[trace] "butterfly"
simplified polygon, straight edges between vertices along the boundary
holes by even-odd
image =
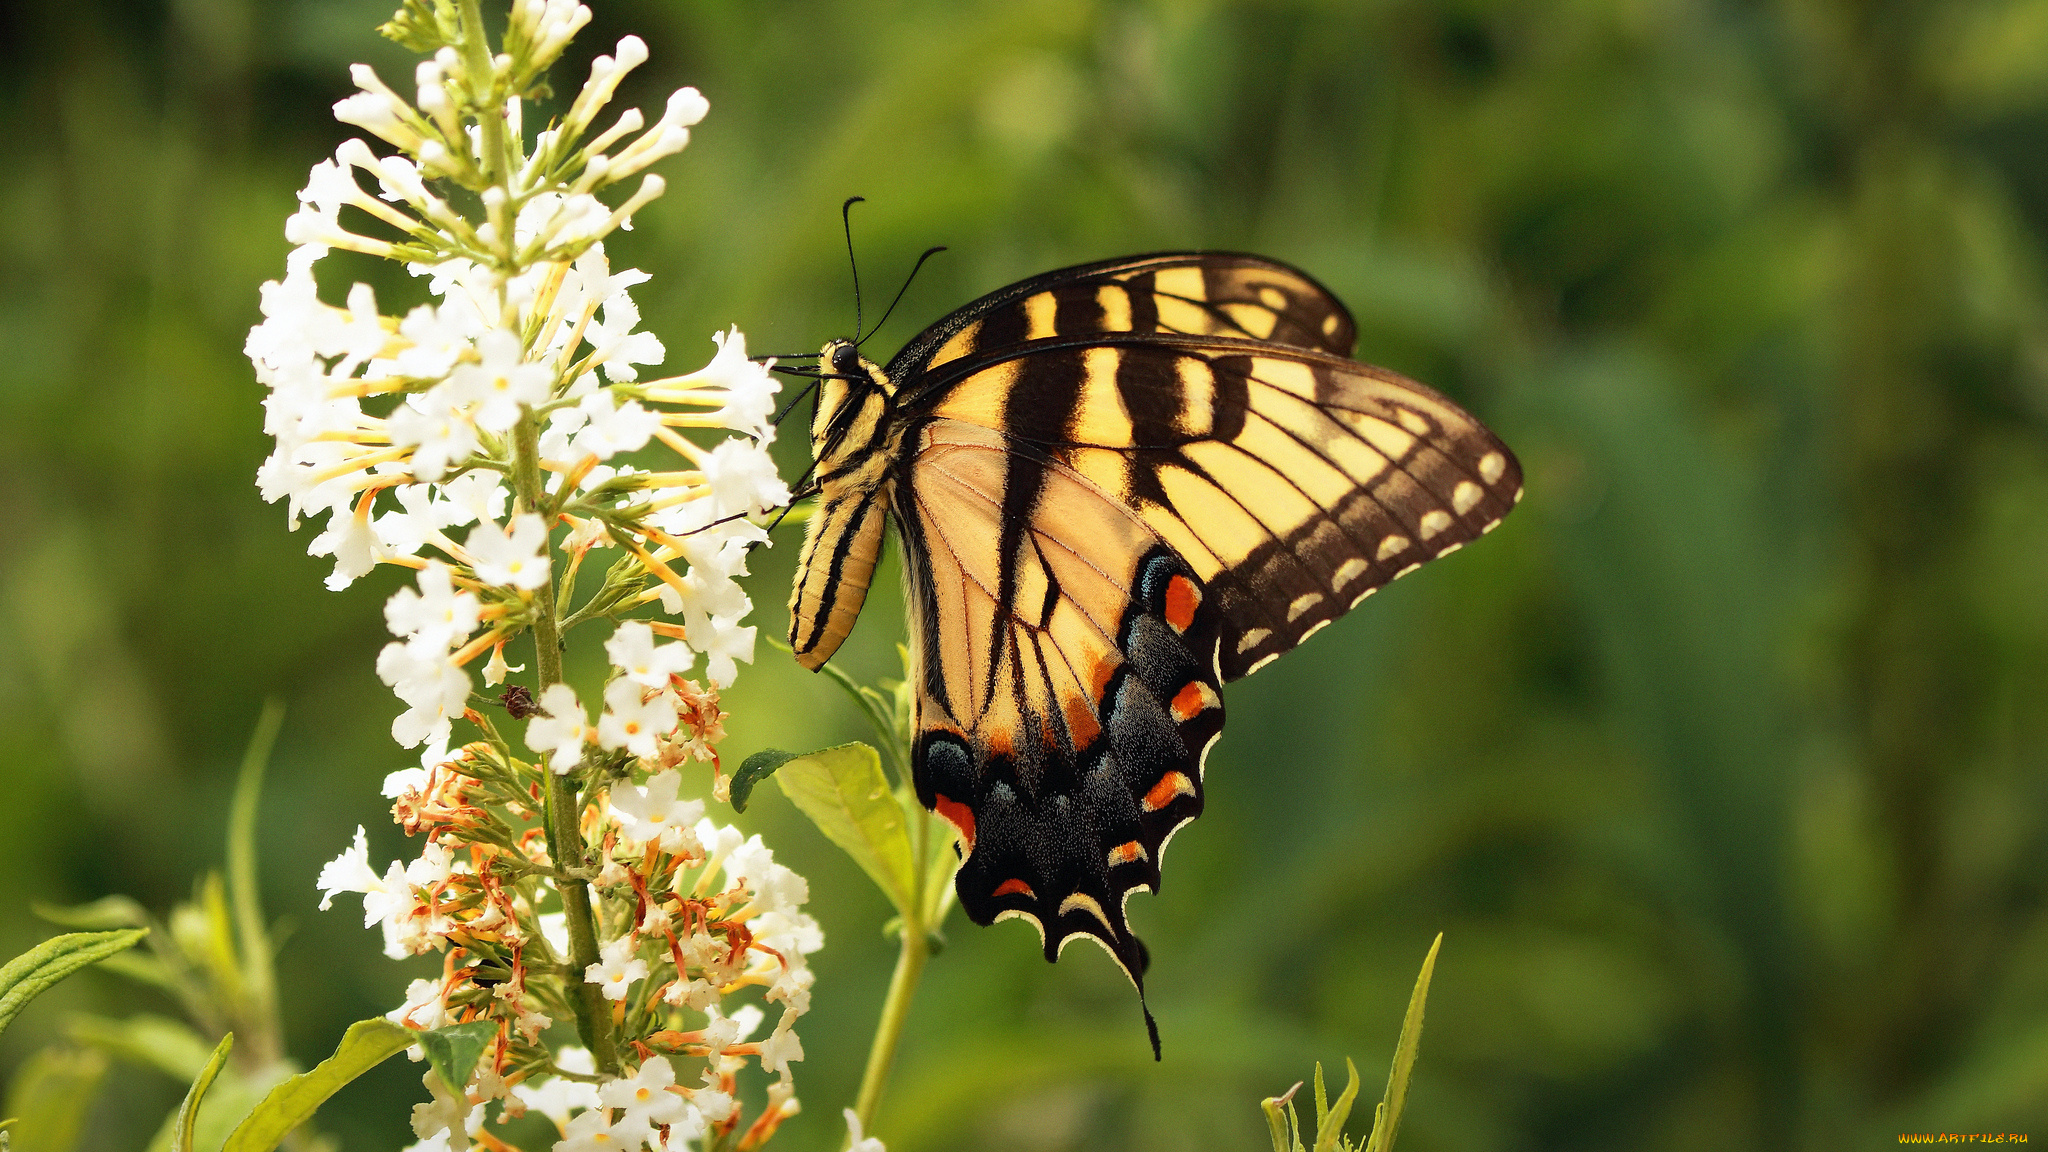
[[[790,644],[799,663],[815,671],[832,656],[856,621],[891,519],[900,531],[912,636],[913,776],[918,798],[957,829],[959,902],[978,925],[1018,917],[1038,927],[1048,961],[1077,936],[1101,943],[1142,993],[1147,954],[1124,914],[1131,892],[1159,890],[1163,852],[1176,831],[1203,811],[1203,766],[1225,723],[1221,686],[1262,668],[1394,579],[1494,529],[1523,493],[1516,457],[1478,421],[1428,386],[1349,358],[1357,331],[1344,305],[1306,273],[1262,257],[1222,251],[1138,255],[1052,271],[986,295],[938,321],[880,367],[844,339],[824,345],[812,430],[817,505],[792,589]]]

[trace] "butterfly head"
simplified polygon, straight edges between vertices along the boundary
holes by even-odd
[[[853,342],[836,339],[825,344],[820,357],[825,372],[820,382],[818,403],[812,423],[813,452],[820,465],[821,476],[830,472],[832,459],[864,453],[875,448],[889,422],[886,418],[893,406],[894,386],[881,367],[861,355]]]

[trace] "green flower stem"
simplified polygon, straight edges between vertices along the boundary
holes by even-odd
[[[511,177],[513,173],[504,121],[497,106],[481,108],[478,123],[482,139],[481,155],[485,178],[509,194],[507,198],[493,208],[491,222],[498,233],[499,257],[509,261],[514,248],[510,194]],[[460,48],[468,74],[476,84],[490,82],[494,90],[492,58],[481,13],[480,0],[460,0],[459,10]],[[481,100],[487,99],[487,93],[475,91],[472,95]]]
[[[878,1107],[923,969],[930,955],[929,939],[924,925],[905,916],[899,957],[887,992],[854,1110],[863,1132],[868,1131]]]
[[[556,882],[566,916],[571,947],[569,996],[576,1015],[579,1035],[601,1074],[618,1075],[620,1068],[611,1028],[611,1011],[598,986],[581,978],[587,967],[599,962],[597,927],[587,884],[565,878]],[[581,866],[585,852],[579,820],[582,807],[577,789],[569,776],[547,771],[544,824],[550,859],[563,871]],[[537,590],[532,626],[536,645],[536,673],[539,691],[563,680],[556,598],[551,575]],[[531,512],[542,512],[544,493],[539,462],[537,419],[525,412],[514,429],[514,479],[521,503]]]

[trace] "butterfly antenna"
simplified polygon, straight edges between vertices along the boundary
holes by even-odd
[[[850,229],[850,209],[856,203],[863,202],[865,197],[855,196],[847,199],[842,206],[842,214],[843,226],[852,272],[856,303],[856,320],[855,333],[859,332],[863,326],[861,310],[861,298],[858,277],[858,271]]]
[[[768,526],[766,530],[772,533],[794,508],[798,502],[816,494],[817,488],[810,482],[817,465],[815,459],[801,476],[792,491],[789,501],[785,504],[781,512]]]
[[[873,330],[855,340],[857,347],[882,327],[904,295],[920,269],[930,257],[940,252],[947,250],[945,246],[935,246],[926,250],[919,258],[897,294]]]
[[[787,403],[780,412],[776,414],[772,421],[775,426],[779,426],[782,422],[805,397],[818,387],[818,379],[814,376],[808,385]]]

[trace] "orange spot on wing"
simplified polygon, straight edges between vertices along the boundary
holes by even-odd
[[[990,724],[981,735],[981,741],[986,752],[991,756],[1014,756],[1014,733],[1007,728],[998,725]]]
[[[1096,702],[1078,694],[1065,698],[1062,702],[1066,724],[1076,750],[1092,745],[1101,732],[1100,724],[1095,714]]]
[[[1157,811],[1171,803],[1180,795],[1193,795],[1195,791],[1192,781],[1185,773],[1170,770],[1147,793],[1142,803],[1146,811]]]
[[[954,801],[943,795],[936,795],[934,810],[943,818],[954,825],[958,831],[965,851],[971,853],[973,848],[975,835],[975,819],[973,811],[967,805]]]
[[[1143,846],[1139,841],[1133,840],[1110,849],[1108,855],[1108,864],[1112,867],[1133,862],[1147,858],[1147,854]]]
[[[1021,879],[1011,878],[998,885],[992,895],[997,898],[1012,894],[1022,894],[1029,898],[1035,899],[1035,891]]]
[[[1097,702],[1107,697],[1109,684],[1115,672],[1122,664],[1121,654],[1113,652],[1106,652],[1096,660],[1088,686],[1090,697]]]
[[[1172,700],[1171,709],[1175,717],[1184,723],[1192,719],[1201,712],[1215,705],[1215,692],[1203,681],[1191,681]]]
[[[1201,594],[1192,581],[1182,575],[1176,574],[1169,579],[1165,596],[1165,620],[1178,632],[1184,632],[1192,625],[1195,613],[1201,602]]]

